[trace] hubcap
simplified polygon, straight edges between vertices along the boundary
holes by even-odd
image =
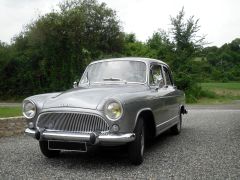
[[[144,140],[145,142],[144,135],[144,128],[142,129],[141,138],[141,154],[143,157],[144,149],[144,142],[145,144]]]

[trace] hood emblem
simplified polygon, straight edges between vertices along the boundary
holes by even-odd
[[[70,104],[60,104],[59,107],[69,107],[73,105]]]

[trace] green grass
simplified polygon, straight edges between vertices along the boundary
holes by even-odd
[[[218,89],[225,89],[236,90],[240,91],[240,82],[238,83],[201,83],[201,87],[205,89],[213,89],[211,90]]]
[[[200,86],[201,86],[204,93],[204,96],[198,100],[197,104],[226,104],[231,103],[235,100],[240,100],[240,83],[239,83],[233,82],[235,83],[201,83]]]
[[[21,116],[22,116],[22,112],[21,107],[0,107],[0,118],[8,117]]]

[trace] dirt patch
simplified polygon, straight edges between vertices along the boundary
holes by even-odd
[[[25,129],[27,126],[26,119],[23,117],[12,117],[10,118],[0,118],[0,138],[3,137],[11,136],[16,135],[23,134]]]

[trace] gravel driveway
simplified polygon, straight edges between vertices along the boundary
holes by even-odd
[[[178,136],[172,136],[168,132],[161,135],[153,142],[149,146],[146,150],[144,163],[139,166],[134,166],[130,164],[127,158],[126,149],[103,149],[93,150],[88,153],[62,153],[60,157],[53,159],[47,159],[41,154],[38,146],[38,142],[29,137],[22,136],[0,139],[0,179],[19,178],[28,179],[53,179],[55,178],[62,179],[131,179],[135,178],[154,179],[240,179],[240,110],[223,109],[219,110],[213,109],[200,109],[194,108],[189,110],[189,114],[184,117],[184,122],[182,133]]]

